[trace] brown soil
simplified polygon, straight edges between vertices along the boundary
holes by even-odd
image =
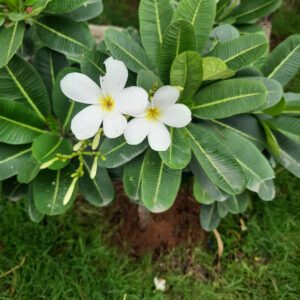
[[[146,251],[150,251],[157,255],[170,250],[179,245],[192,246],[200,242],[205,242],[207,235],[201,228],[199,221],[199,214],[200,206],[190,195],[186,190],[181,190],[174,205],[166,212],[158,214],[150,214],[150,219],[147,227],[143,230],[139,227],[138,208],[136,204],[131,203],[124,193],[121,184],[117,184],[117,199],[114,205],[104,210],[104,214],[108,218],[109,228],[115,228],[110,239],[113,243],[120,247],[131,255],[137,256]]]

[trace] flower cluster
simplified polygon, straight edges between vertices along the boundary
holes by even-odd
[[[108,138],[116,138],[124,134],[127,143],[131,145],[136,145],[142,142],[148,137],[148,141],[151,148],[156,151],[166,151],[169,147],[171,143],[170,135],[166,126],[181,128],[187,126],[191,121],[191,112],[188,107],[182,104],[176,104],[180,96],[180,92],[178,88],[170,86],[164,86],[158,89],[151,98],[143,88],[135,86],[125,87],[128,77],[128,71],[124,63],[111,57],[105,61],[106,71],[106,75],[100,78],[100,88],[94,81],[84,74],[78,73],[71,73],[65,76],[61,81],[61,88],[63,92],[68,98],[81,103],[88,104],[88,106],[78,113],[73,119],[71,125],[71,129],[78,140],[85,140],[94,137],[102,125],[104,135]],[[128,117],[133,119],[128,121]]]

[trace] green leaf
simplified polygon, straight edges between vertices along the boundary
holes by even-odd
[[[262,126],[263,126],[266,138],[267,145],[267,149],[277,158],[280,154],[280,150],[278,142],[275,136],[269,127],[268,124],[263,121],[261,121]]]
[[[227,64],[228,68],[234,70],[238,70],[244,67],[248,66],[257,60],[265,54],[267,50],[268,46],[267,40],[265,36],[261,34],[248,34],[236,39],[224,42],[218,43],[216,47],[206,55],[217,57],[223,60]]]
[[[55,82],[56,77],[60,71],[64,68],[68,66],[68,62],[64,55],[54,51],[47,48],[41,48],[43,49],[39,49],[35,55],[34,60],[34,66],[41,76],[48,90],[48,91],[50,95]]]
[[[300,178],[300,144],[295,142],[295,141],[290,139],[285,136],[278,133],[279,134],[275,134],[276,139],[280,148],[279,155],[277,159],[280,163],[282,165],[295,176],[299,178]]]
[[[202,204],[200,211],[200,222],[203,229],[207,231],[212,231],[217,228],[221,220],[220,216],[219,216],[217,207],[217,203],[213,203],[215,204],[207,205]]]
[[[206,173],[210,180],[227,193],[233,195],[241,193],[245,188],[245,177],[241,168],[230,151],[225,147],[217,134],[208,127],[203,124],[197,125],[192,124],[185,128],[190,137],[192,142],[192,150],[197,160]]]
[[[32,156],[34,155],[30,155],[28,158],[28,159],[21,161],[17,177],[18,182],[27,184],[31,182],[36,176],[39,173],[41,164]]]
[[[138,72],[137,81],[137,85],[143,88],[147,91],[149,92],[150,90],[157,89],[163,86],[163,84],[158,76],[154,74],[154,73],[150,71],[141,70]]]
[[[31,152],[31,148],[27,146],[14,146],[1,143],[0,144],[0,181],[11,177],[17,174],[21,165],[23,161],[27,161],[29,157]]]
[[[86,0],[84,5],[73,11],[69,13],[63,15],[63,16],[71,19],[77,22],[87,21],[97,17],[103,12],[103,5],[102,0]]]
[[[229,212],[233,214],[237,214],[245,212],[247,208],[250,201],[249,194],[246,192],[236,196],[232,196],[230,197],[226,200],[223,203]]]
[[[285,107],[283,113],[287,114],[296,115],[300,115],[300,94],[294,93],[284,93]]]
[[[164,164],[159,157],[158,153],[150,150],[146,154],[144,170],[142,180],[142,199],[143,203],[147,209],[154,213],[160,213],[165,211],[169,209],[173,204],[175,200],[180,186],[181,180],[181,170],[171,169]]]
[[[244,114],[246,115],[239,115],[225,119],[219,120],[213,120],[212,122],[221,126],[229,129],[248,139],[249,140],[257,146],[257,148],[261,150],[264,149],[265,143],[265,135],[259,122],[254,116],[249,114]]]
[[[263,154],[259,151],[255,145],[246,138],[235,132],[229,129],[225,128],[219,128],[219,137],[225,147],[232,153],[235,158],[237,162],[242,168],[245,174],[247,182],[247,188],[252,191],[257,193],[262,199],[267,201],[273,199],[275,195],[275,191],[272,189],[270,190],[268,182],[275,177],[273,170],[270,164]]]
[[[86,2],[86,0],[69,0],[65,1],[57,0],[52,0],[47,6],[44,12],[51,14],[61,14],[70,12],[78,8]]]
[[[72,153],[72,145],[70,141],[62,137],[52,134],[44,134],[35,139],[32,145],[32,151],[34,156],[38,161],[38,162],[42,164],[47,162],[57,157],[56,154],[61,154],[68,155]],[[57,161],[52,164],[48,169],[54,170],[58,170],[65,167],[69,162],[69,160],[65,161],[66,162],[61,161]]]
[[[263,107],[261,108],[260,109],[260,110],[264,110],[272,107],[279,103],[283,96],[283,91],[282,87],[279,82],[278,82],[275,80],[267,78],[261,77],[251,77],[248,79],[254,79],[259,81],[263,83],[264,84],[267,91],[267,100]]]
[[[201,90],[194,98],[195,104],[192,108],[192,112],[195,117],[206,119],[217,119],[224,118],[238,114],[250,112],[264,105],[266,101],[266,97],[267,93],[264,85],[260,82],[256,80],[240,78],[242,79],[233,79],[217,82]]]
[[[95,42],[88,28],[85,24],[81,23],[77,23],[71,20],[59,17],[52,17],[44,17],[33,21],[37,28],[37,33],[39,38],[45,45],[51,49],[76,59],[80,58],[85,52],[93,48]]]
[[[175,128],[170,128],[171,144],[167,151],[159,152],[160,157],[164,164],[166,164],[169,168],[176,169],[184,169],[189,163],[191,159],[191,149],[190,140],[186,133],[183,129]]]
[[[24,23],[20,22],[16,22],[11,26],[7,28],[1,28],[0,31],[0,43],[1,47],[0,56],[0,68],[7,64],[19,48],[23,40],[25,25],[24,27]]]
[[[250,22],[254,22],[257,20],[269,15],[275,11],[281,6],[282,2],[282,0],[243,0],[242,4],[236,7],[230,15],[230,17],[234,18],[236,23],[241,24],[247,23]]]
[[[64,131],[68,131],[70,127],[71,120],[77,113],[85,107],[85,105],[74,101],[70,101],[63,93],[60,86],[60,82],[64,76],[70,73],[74,72],[78,72],[79,70],[75,68],[68,67],[64,69],[60,72],[56,78],[55,84],[53,88],[52,95],[52,103],[53,107],[52,108],[55,114],[61,122]]]
[[[218,58],[214,57],[204,57],[203,60],[203,81],[225,79],[234,75],[236,73],[235,72],[229,69],[224,61]]]
[[[32,142],[33,140],[41,134],[47,132],[43,129],[44,125],[43,122],[32,111],[23,104],[14,101],[8,100],[0,100],[0,141],[10,144],[24,144]]]
[[[286,103],[284,98],[281,98],[281,99],[278,103],[273,106],[269,108],[264,110],[263,113],[266,114],[273,116],[277,116],[282,114],[282,113],[286,107]]]
[[[175,12],[173,17],[173,21],[182,19],[188,22],[190,22],[195,29],[196,33],[197,51],[201,53],[204,48],[210,32],[212,30],[214,23],[216,11],[216,5],[215,1],[209,0],[181,0]]]
[[[85,53],[82,58],[80,64],[82,73],[86,74],[88,76],[94,80],[95,82],[99,84],[100,76],[104,76],[106,72],[106,71],[104,63],[108,56],[101,51],[93,50]]]
[[[35,205],[33,195],[32,188],[31,186],[29,193],[28,210],[28,214],[31,221],[35,223],[39,223],[44,217],[44,214],[40,213],[37,209]]]
[[[147,55],[145,51],[132,37],[128,32],[124,31],[120,31],[116,29],[110,28],[105,33],[105,42],[109,50],[114,58],[123,61],[128,68],[137,74],[141,70],[153,71],[154,69],[153,65],[151,61]]]
[[[110,168],[115,168],[120,166],[126,163],[134,158],[140,154],[148,147],[148,143],[145,141],[137,146],[130,145],[125,141],[124,137],[120,137],[115,139],[105,139],[101,146],[99,150],[101,154],[106,159],[102,160],[99,159],[99,166]]]
[[[0,71],[1,84],[0,89],[0,98],[5,99],[10,99],[12,100],[19,99],[34,111],[37,117],[41,119],[43,122],[47,123],[46,118],[50,112],[50,103],[47,91],[45,85],[36,70],[28,63],[19,56],[14,56],[12,60]]]
[[[172,86],[179,86],[183,88],[183,90],[181,94],[181,98],[184,102],[191,99],[199,88],[202,82],[203,72],[202,58],[197,52],[189,51],[181,54],[177,56],[174,60],[171,68],[170,81]]]
[[[173,14],[174,9],[171,4],[170,0],[141,0],[139,8],[140,30],[142,42],[145,49],[148,55],[153,62],[157,64],[158,63],[159,53],[160,48],[163,42],[163,37],[165,32],[171,21]]]
[[[284,86],[288,84],[291,79],[295,76],[300,67],[300,35],[292,35],[279,45],[273,51],[269,56],[262,68],[263,73],[266,77],[277,80],[279,82]]]
[[[199,203],[208,204],[210,204],[216,201],[218,201],[222,202],[230,196],[224,192],[217,187],[209,178],[193,154],[189,167],[191,169],[192,173],[194,176],[194,195],[196,199]]]
[[[23,184],[19,183],[16,179],[16,177],[14,177],[3,181],[2,184],[1,189],[1,193],[5,199],[15,202],[19,201],[25,198],[28,194],[28,185]]]
[[[280,132],[283,135],[290,139],[294,140],[295,142],[300,144],[300,124],[299,119],[291,117],[288,117],[283,116],[279,117],[264,121],[272,130]]]
[[[78,185],[75,186],[72,196],[69,202],[65,206],[63,203],[64,198],[73,180],[71,177],[73,170],[70,168],[60,170],[56,171],[48,170],[42,170],[39,174],[35,179],[33,183],[33,195],[34,201],[36,208],[40,213],[51,216],[56,215],[62,214],[68,210],[72,205],[77,195]]]
[[[137,202],[137,201],[141,200],[141,191],[143,174],[145,169],[145,165],[146,157],[144,154],[137,157],[125,165],[124,169],[123,180],[125,193],[127,194],[130,199]]]
[[[161,80],[165,83],[169,83],[170,79],[170,71],[172,64],[173,60],[180,54],[186,51],[192,50],[191,51],[195,50],[196,46],[196,42],[195,31],[192,25],[185,21],[180,20],[173,23],[168,27],[165,33],[160,51],[159,60],[159,68]]]
[[[216,27],[211,31],[210,36],[212,38],[218,41],[223,42],[236,39],[240,37],[240,33],[237,28],[229,24],[224,24]]]
[[[93,160],[85,157],[84,160],[84,175],[79,181],[79,189],[80,191],[88,202],[97,207],[101,207],[106,206],[114,200],[114,187],[106,169],[98,167],[96,177],[93,179],[90,178],[90,174],[93,162]]]

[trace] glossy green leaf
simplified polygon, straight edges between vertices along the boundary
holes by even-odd
[[[280,148],[279,154],[280,155],[276,157],[280,164],[282,165],[295,176],[299,178],[300,178],[300,144],[295,142],[295,141],[290,139],[285,136],[278,133],[279,134],[275,134],[276,139]]]
[[[155,89],[155,90],[162,86],[163,86],[163,84],[158,76],[154,74],[154,73],[150,71],[141,70],[138,72],[137,81],[137,85],[143,88],[147,91],[149,92],[151,90]]]
[[[58,154],[68,155],[72,153],[72,146],[71,141],[57,135],[51,134],[44,134],[35,139],[32,145],[32,151],[34,156],[38,161],[38,162],[42,164],[47,162],[57,157],[57,153]],[[52,164],[48,169],[54,170],[58,170],[65,167],[69,162],[69,160],[65,161],[66,162],[61,161],[57,161]]]
[[[73,180],[71,176],[73,170],[70,168],[66,168],[61,170],[56,171],[48,170],[42,170],[39,174],[35,179],[33,183],[33,193],[34,203],[38,211],[43,214],[52,216],[62,214],[68,210],[72,205],[74,201],[77,194],[78,186],[79,185],[75,185],[70,201],[65,205],[63,204],[64,198]]]
[[[197,44],[197,51],[201,53],[205,45],[208,38],[209,34],[213,27],[215,18],[216,10],[216,4],[214,0],[181,0],[175,12],[173,17],[173,21],[181,19],[191,23],[195,29]]]
[[[84,175],[79,181],[79,189],[82,194],[87,201],[93,205],[99,207],[105,206],[112,202],[114,198],[114,187],[106,169],[104,168],[98,167],[96,177],[92,179],[90,178],[90,174],[93,162],[93,160],[89,158],[84,158]]]
[[[250,112],[264,105],[267,99],[267,92],[265,87],[260,81],[249,79],[244,79],[233,79],[222,81],[212,84],[206,88],[202,89],[194,98],[195,104],[192,108],[192,112],[195,117],[206,119],[217,119],[224,118],[238,114]]]
[[[80,64],[82,73],[86,74],[88,76],[94,80],[97,84],[99,84],[100,78],[100,76],[104,76],[106,72],[106,69],[104,64],[105,60],[109,57],[101,51],[93,50],[92,51],[86,52],[83,56]]]
[[[272,130],[277,131],[284,135],[290,139],[294,140],[295,142],[300,144],[300,122],[298,118],[297,118],[281,116],[279,117],[268,120],[265,121]]]
[[[281,6],[282,2],[282,0],[244,0],[239,6],[234,9],[230,16],[235,19],[236,24],[237,23],[242,24],[250,22],[254,22],[259,19],[265,16],[269,15],[275,11]]]
[[[196,48],[196,42],[195,31],[192,25],[188,22],[180,20],[173,23],[168,27],[165,33],[160,51],[159,60],[159,68],[161,80],[165,83],[169,83],[170,79],[170,72],[173,61],[178,55],[186,51],[194,51]]]
[[[60,71],[64,68],[68,66],[68,62],[64,55],[62,55],[62,54],[49,49],[50,48],[41,48],[43,49],[39,49],[35,55],[34,60],[34,65],[36,69],[39,73],[44,81],[48,90],[49,94],[51,94],[52,89],[55,83],[56,77]]]
[[[226,193],[219,189],[209,178],[206,173],[200,165],[194,155],[193,155],[189,166],[194,176],[194,195],[196,199],[199,203],[208,204],[210,204],[216,201],[220,201],[221,202],[225,200],[229,197]]]
[[[41,164],[36,160],[32,154],[28,157],[28,159],[21,161],[17,177],[18,182],[27,184],[31,182],[36,176],[39,173]]]
[[[76,22],[71,20],[59,17],[49,17],[44,17],[34,21],[39,39],[48,47],[51,49],[76,59],[80,58],[85,52],[93,48],[95,42],[88,28],[85,24]]]
[[[86,0],[83,6],[79,7],[79,8],[68,13],[63,15],[63,16],[71,19],[78,22],[87,21],[97,17],[103,12],[103,5],[102,0]]]
[[[300,35],[293,35],[288,38],[273,50],[264,64],[262,68],[263,73],[266,77],[277,80],[279,82],[284,86],[295,76],[300,67]]]
[[[41,134],[47,132],[43,129],[45,124],[36,116],[33,111],[28,108],[23,104],[14,101],[6,100],[0,100],[0,141],[10,144],[24,144],[32,142],[33,140]]]
[[[115,139],[105,139],[101,146],[99,150],[101,154],[104,158],[104,160],[99,159],[99,166],[109,168],[113,168],[118,167],[126,163],[143,152],[148,146],[147,141],[135,146],[127,144],[123,136]]]
[[[139,11],[140,29],[142,42],[145,49],[147,53],[150,58],[154,63],[158,63],[159,51],[161,46],[163,42],[163,37],[165,32],[171,21],[174,10],[170,0],[142,0],[139,7]]]
[[[50,103],[48,94],[44,83],[39,75],[35,69],[27,62],[18,56],[14,56],[12,60],[0,71],[1,84],[0,89],[0,98],[13,100],[18,99],[32,109],[38,118],[40,118],[43,122],[47,122],[46,118],[50,112]]]
[[[218,213],[217,203],[213,203],[215,204],[207,205],[201,205],[200,214],[200,222],[203,229],[207,231],[212,231],[217,228],[221,220],[221,219]]]
[[[109,50],[114,58],[123,61],[128,68],[134,72],[139,72],[140,70],[144,70],[153,71],[154,69],[153,64],[147,55],[145,51],[132,37],[128,32],[124,31],[120,31],[116,29],[110,28],[105,33],[105,42]]]
[[[203,81],[213,80],[224,79],[231,77],[235,74],[235,72],[229,69],[224,61],[218,58],[214,57],[204,57],[203,60]]]
[[[17,146],[9,145],[1,143],[0,146],[0,181],[11,177],[15,175],[17,175],[18,172],[20,167],[24,161],[27,161],[30,156],[31,150],[31,148],[27,146]]]
[[[183,90],[180,96],[183,102],[191,99],[199,88],[202,82],[203,74],[203,70],[202,59],[200,55],[196,52],[191,51],[187,51],[177,56],[174,60],[171,69],[170,77],[170,81],[172,86],[179,86],[183,88]]]
[[[296,116],[300,115],[300,94],[294,93],[284,93],[285,107],[283,113],[288,114],[294,115]]]
[[[265,135],[263,130],[257,118],[256,119],[253,115],[247,114],[243,115],[239,115],[231,117],[226,119],[218,120],[213,120],[212,122],[221,126],[222,127],[227,128],[250,140],[253,143],[261,150],[264,148],[265,140]]]
[[[65,1],[57,0],[52,0],[47,6],[45,10],[46,13],[53,14],[61,14],[70,12],[78,8],[86,2],[86,0],[69,0]]]
[[[154,213],[160,213],[165,211],[169,209],[173,204],[175,200],[180,186],[181,180],[181,170],[171,169],[164,164],[159,157],[158,153],[150,150],[146,154],[144,170],[142,180],[142,199],[143,203],[147,209]]]
[[[231,70],[238,70],[244,67],[248,66],[257,60],[265,54],[267,50],[268,46],[267,40],[265,36],[261,34],[248,34],[233,40],[218,43],[216,47],[206,55],[217,57],[223,60]]]
[[[239,30],[233,26],[229,24],[224,24],[216,27],[211,31],[210,36],[212,38],[218,41],[223,42],[239,38],[240,36]]]
[[[37,209],[34,202],[33,196],[32,187],[30,189],[28,203],[28,214],[31,221],[35,223],[39,223],[44,218],[44,214],[40,213]]]
[[[227,128],[218,128],[219,138],[224,146],[232,153],[236,160],[243,170],[245,174],[247,182],[247,188],[252,191],[257,193],[262,199],[267,201],[273,199],[275,195],[274,189],[269,189],[270,185],[267,183],[275,177],[273,170],[270,164],[263,154],[259,151],[255,145],[246,138],[235,132]]]
[[[1,68],[9,62],[9,61],[17,51],[21,45],[23,39],[25,26],[23,22],[17,22],[13,24],[12,25],[12,26],[5,28],[0,28],[0,43],[1,47],[0,56],[0,68]]]
[[[144,154],[137,157],[125,165],[124,170],[123,180],[125,193],[127,194],[130,199],[137,202],[137,201],[141,200],[141,191],[143,174],[145,169],[145,165],[146,157]]]
[[[191,149],[190,140],[184,129],[174,128],[170,128],[171,144],[167,151],[163,151],[159,152],[160,157],[164,164],[173,169],[184,169],[189,163],[191,159]]]
[[[229,197],[228,199],[223,202],[223,203],[229,212],[233,214],[237,214],[245,212],[247,208],[250,201],[249,194],[246,192],[239,195]]]
[[[210,180],[213,182],[224,191],[232,195],[241,193],[245,189],[246,181],[242,169],[235,159],[231,152],[224,146],[218,135],[203,124],[197,125],[191,124],[186,129],[187,132],[191,139],[193,152],[197,160],[206,173]]]

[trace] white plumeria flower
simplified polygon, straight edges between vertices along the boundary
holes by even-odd
[[[191,121],[191,111],[185,104],[176,104],[177,100],[179,99],[180,93],[177,88],[170,86],[163,86],[154,95],[152,100],[142,114],[138,115],[128,123],[128,125],[124,135],[128,144],[132,145],[136,145],[140,143],[148,136],[148,141],[151,148],[156,151],[165,151],[169,148],[171,141],[170,133],[165,125],[177,128],[182,128],[188,125]]]
[[[103,122],[103,131],[105,136],[109,138],[117,138],[123,134],[127,126],[127,120],[124,115],[128,115],[133,116],[142,112],[147,107],[148,101],[148,95],[146,91],[139,87],[132,87],[124,88],[128,78],[128,71],[124,63],[109,57],[104,63],[106,67],[106,75],[100,78],[100,84],[101,88],[91,79],[86,75],[79,73],[72,73],[68,74],[61,80],[60,85],[63,93],[69,98],[75,101],[86,104],[90,104],[76,115],[72,120],[71,125],[71,129],[78,140],[83,140],[88,139],[96,135]]]

